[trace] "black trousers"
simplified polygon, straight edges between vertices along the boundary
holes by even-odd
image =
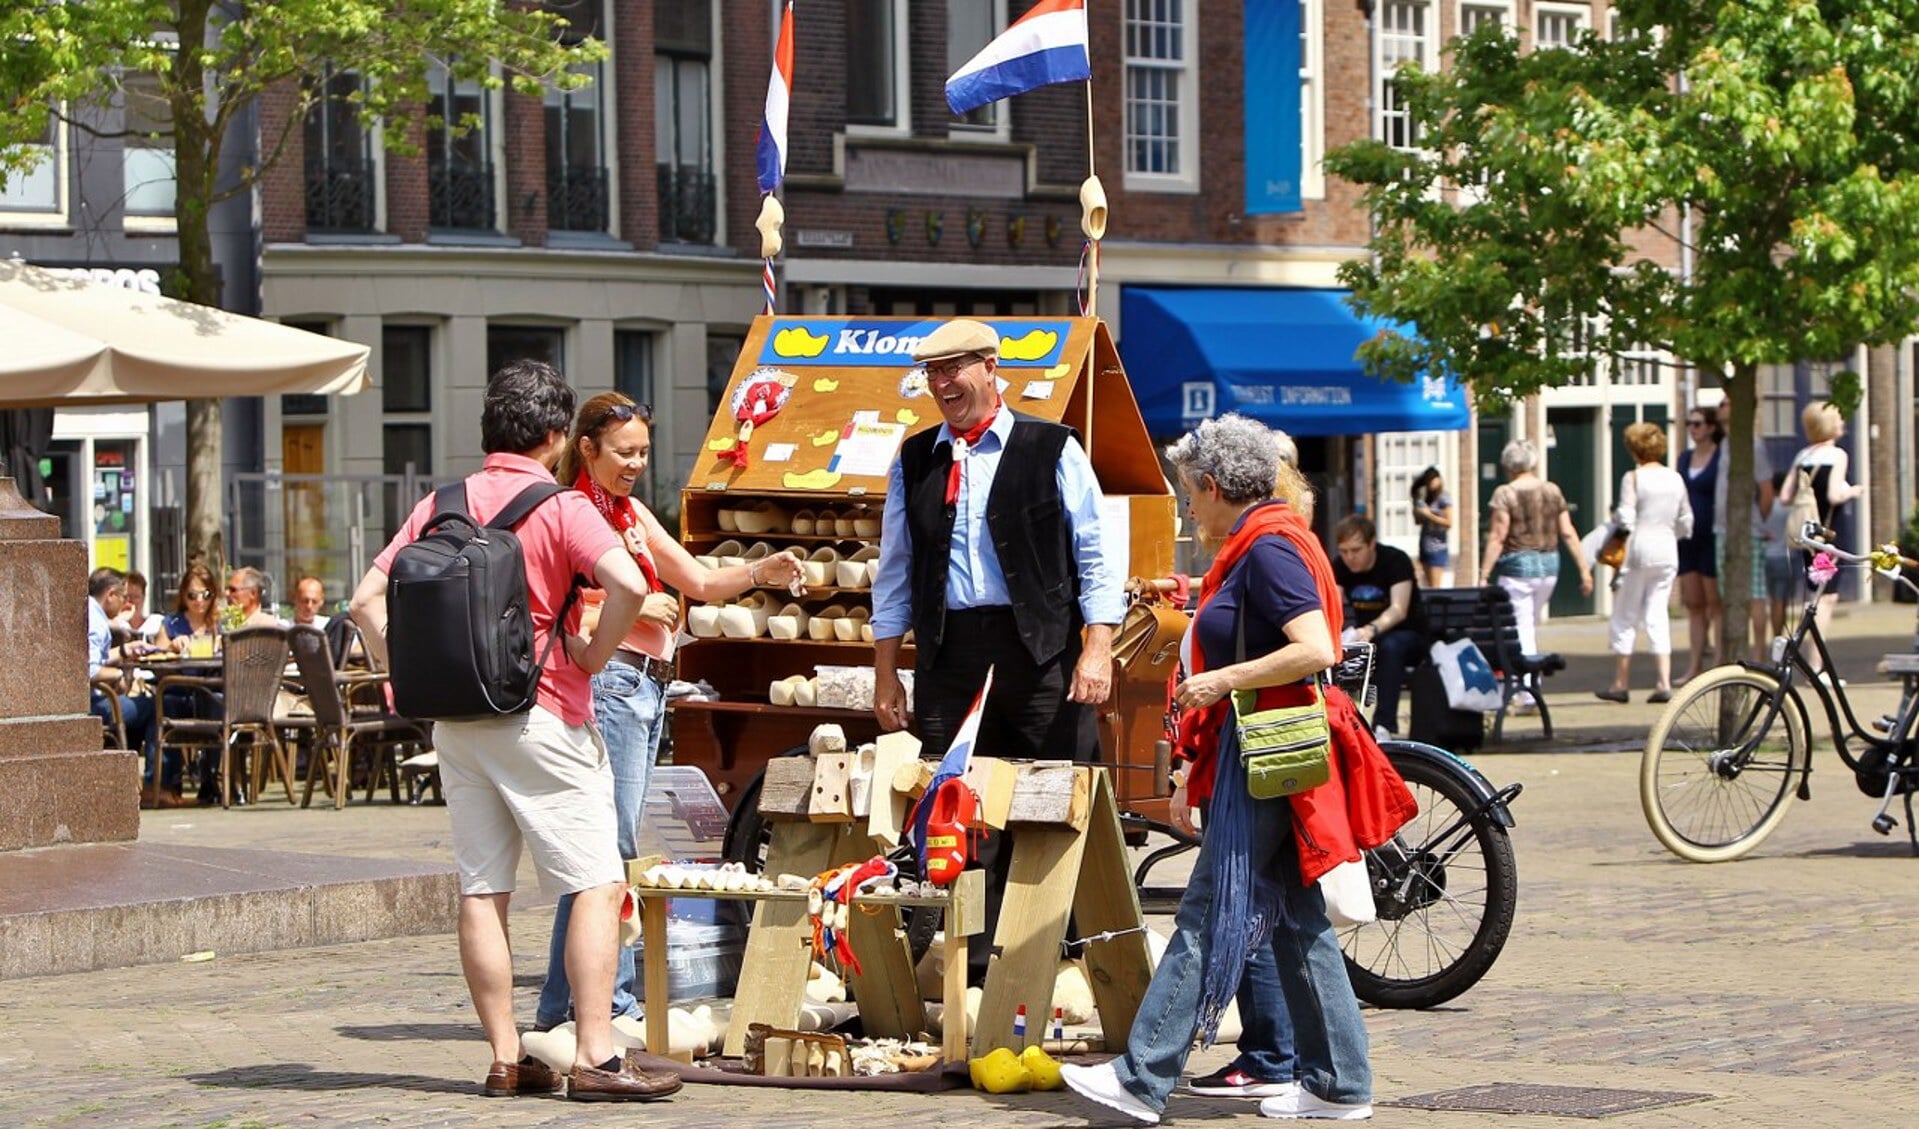
[[[942,643],[934,663],[915,670],[914,705],[922,759],[943,758],[992,667],[995,685],[983,708],[975,755],[1016,759],[1095,761],[1099,755],[1097,720],[1093,709],[1067,699],[1080,650],[1077,639],[1059,656],[1044,665],[1035,663],[1018,634],[1016,617],[1009,607],[948,612]],[[985,933],[969,946],[968,986],[983,986],[1013,853],[1004,832],[987,832],[981,837],[976,862],[986,873]]]

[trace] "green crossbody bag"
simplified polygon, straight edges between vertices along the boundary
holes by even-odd
[[[1330,729],[1322,690],[1316,678],[1313,683],[1314,701],[1304,705],[1255,710],[1257,690],[1239,690],[1232,694],[1235,724],[1238,728],[1241,761],[1249,794],[1258,799],[1272,799],[1300,793],[1326,783],[1330,776]],[[1238,660],[1244,662],[1244,619],[1238,627]]]

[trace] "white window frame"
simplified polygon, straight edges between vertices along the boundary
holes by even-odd
[[[506,108],[504,100],[505,82],[498,88],[483,88],[481,94],[486,103],[484,127],[488,161],[491,165],[494,195],[493,224],[485,230],[504,234],[507,230],[507,189],[506,166],[507,155],[504,124]],[[496,62],[490,66],[490,73],[496,78],[504,78],[503,68]],[[429,71],[440,64],[435,61],[429,61]],[[429,223],[429,231],[464,229],[436,229]],[[431,97],[431,78],[429,73],[429,102]]]
[[[70,125],[64,120],[62,107],[55,110],[51,119],[52,141],[49,145],[31,147],[46,150],[47,154],[34,168],[35,173],[50,164],[54,191],[54,206],[49,209],[20,204],[0,203],[0,229],[48,229],[67,228],[70,223]],[[30,174],[15,172],[10,179]]]
[[[949,119],[947,135],[950,140],[981,142],[1008,142],[1011,136],[1011,99],[1002,99],[982,107],[992,114],[991,126],[969,125],[955,119]],[[996,34],[1009,26],[1008,0],[989,0],[993,9],[992,16]]]
[[[1419,62],[1427,71],[1436,66],[1439,55],[1439,37],[1436,5],[1430,0],[1382,0],[1378,8],[1379,30],[1373,37],[1375,88],[1373,92],[1373,136],[1383,142],[1387,139],[1387,96],[1396,66],[1390,70],[1386,47],[1388,33],[1385,16],[1390,9],[1402,7],[1422,9],[1424,13],[1423,27],[1418,36]],[[1422,152],[1418,144],[1410,147],[1392,146],[1402,151]]]
[[[606,58],[595,64],[600,70],[592,86],[596,89],[599,103],[599,127],[603,166],[607,182],[607,224],[600,232],[559,230],[560,236],[601,236],[619,240],[622,227],[620,180],[621,167],[617,125],[618,93],[617,71],[619,63],[615,22],[618,5],[609,0],[601,0],[601,40],[607,52]],[[546,154],[541,153],[541,169],[544,176]],[[501,210],[504,216],[506,198],[503,192]],[[547,106],[542,95],[542,115]],[[502,121],[502,137],[507,132]]]
[[[1302,143],[1300,189],[1302,198],[1323,200],[1326,194],[1323,164],[1325,145],[1324,87],[1324,29],[1323,0],[1299,0],[1301,12],[1301,62],[1300,73],[1301,133]]]
[[[127,147],[123,142],[122,151],[123,172],[122,177],[123,200],[122,215],[123,230],[141,234],[171,234],[177,232],[177,215],[135,215],[124,204],[132,195],[131,189],[126,183],[125,166]],[[147,45],[164,47],[178,53],[178,33],[156,29]],[[169,153],[177,189],[177,144]],[[121,96],[122,112],[124,116],[125,98],[123,89]]]
[[[1534,7],[1532,26],[1533,50],[1542,50],[1571,46],[1578,33],[1592,29],[1592,12],[1589,4],[1557,2],[1553,0],[1540,0]],[[1573,39],[1557,44],[1547,44],[1541,41],[1542,23],[1549,17],[1570,17],[1573,21]]]
[[[1176,157],[1180,173],[1135,172],[1130,166],[1131,146],[1126,140],[1124,119],[1122,123],[1122,146],[1127,166],[1123,175],[1123,184],[1128,190],[1166,193],[1197,194],[1200,190],[1199,100],[1201,89],[1198,45],[1199,41],[1198,0],[1181,0],[1181,26],[1182,56],[1177,67],[1168,66],[1163,60],[1143,59],[1138,62],[1124,53],[1126,11],[1122,6],[1122,116],[1125,112],[1127,77],[1136,65],[1176,71],[1179,75],[1178,130]]]
[[[847,122],[843,126],[847,137],[906,137],[912,134],[910,38],[908,34],[909,14],[907,0],[892,0],[893,17],[894,95],[895,119],[891,125]],[[796,11],[796,24],[803,16]],[[716,14],[721,4],[715,3]]]
[[[1455,12],[1455,35],[1462,37],[1471,33],[1466,26],[1466,15],[1468,8],[1498,12],[1497,20],[1510,36],[1517,33],[1517,23],[1515,5],[1515,0],[1459,0]]]

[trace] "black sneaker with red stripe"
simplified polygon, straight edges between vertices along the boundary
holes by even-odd
[[[1292,1081],[1278,1082],[1262,1081],[1243,1071],[1229,1066],[1206,1076],[1195,1078],[1189,1083],[1189,1091],[1194,1095],[1258,1099],[1287,1095],[1299,1089],[1298,1083]]]

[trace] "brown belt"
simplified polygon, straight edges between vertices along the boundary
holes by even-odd
[[[610,661],[617,662],[636,668],[645,675],[664,685],[674,680],[676,671],[675,664],[669,661],[661,660],[627,648],[618,648]]]

